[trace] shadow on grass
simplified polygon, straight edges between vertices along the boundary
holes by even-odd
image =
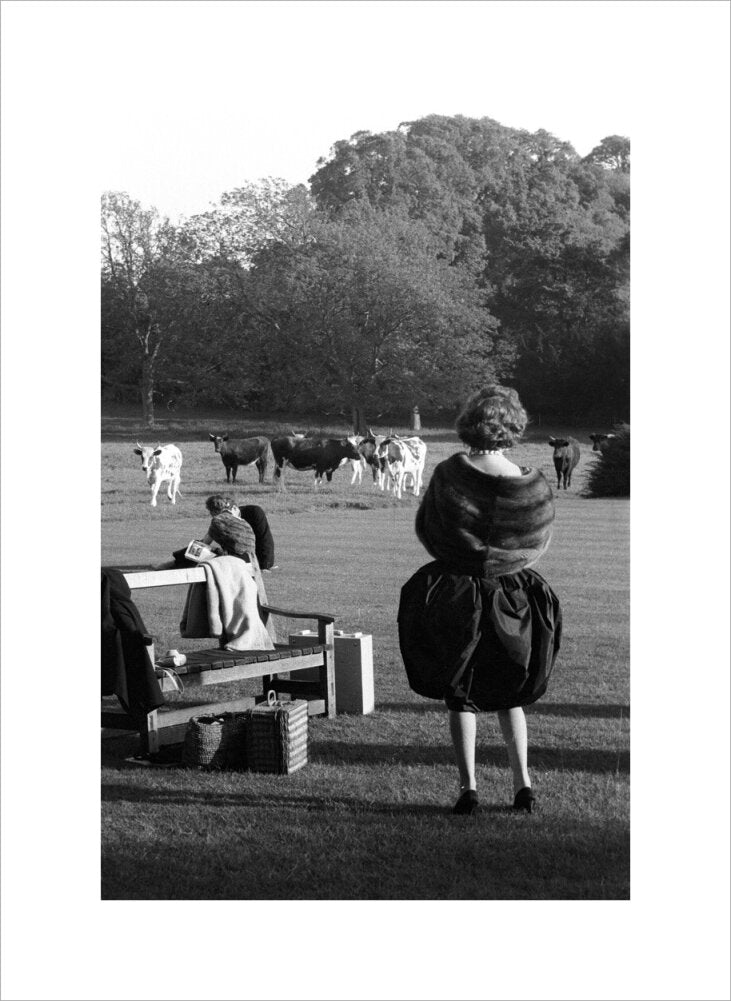
[[[630,706],[621,704],[597,704],[575,703],[555,704],[542,702],[526,707],[526,713],[535,715],[569,717],[608,718],[615,718],[630,719]]]
[[[549,703],[538,703],[525,707],[526,714],[549,716],[597,718],[630,718],[630,705],[614,704],[598,704],[576,703],[555,704]],[[423,713],[430,712],[446,712],[446,706],[437,699],[424,702],[380,702],[376,704],[376,710],[383,711]]]
[[[391,712],[412,712],[416,713],[437,712],[446,712],[446,707],[443,701],[435,699],[422,702],[376,702],[375,709],[378,711]]]
[[[412,765],[454,765],[453,751],[449,745],[369,744],[329,741],[311,743],[309,750],[309,758],[312,763],[347,765],[381,765],[385,764]],[[530,761],[532,769],[583,771],[597,773],[629,773],[629,751],[621,751],[590,748],[553,748],[530,745]],[[476,751],[476,763],[504,767],[506,763],[506,751],[503,745],[478,745]]]
[[[384,815],[393,816],[439,815],[452,816],[451,810],[452,804],[381,803],[362,799],[341,797],[267,793],[212,793],[208,791],[147,789],[142,787],[121,786],[115,784],[102,786],[102,801],[107,803],[118,802],[128,802],[174,806],[187,806],[202,805],[214,807],[289,808],[320,813]],[[482,803],[480,807],[479,814],[514,814],[510,804],[492,804]]]
[[[628,831],[625,823],[610,818],[595,822],[565,818],[516,815],[502,807],[482,811],[475,817],[454,817],[442,807],[387,807],[347,801],[312,801],[312,797],[232,796],[185,798],[185,793],[142,791],[140,799],[154,813],[156,808],[173,810],[180,801],[191,815],[213,817],[208,804],[228,810],[228,823],[218,823],[202,851],[183,829],[167,829],[166,836],[147,841],[135,827],[121,831],[102,851],[102,898],[110,899],[626,899],[629,895]],[[258,824],[264,825],[269,837],[259,838]]]
[[[452,750],[449,745],[371,744],[330,741],[310,743],[308,752],[310,764],[343,766],[424,765],[439,765],[452,766],[454,762]],[[557,771],[580,771],[592,773],[628,774],[630,769],[630,753],[626,750],[614,750],[550,747],[530,745],[530,761],[532,770]],[[476,760],[478,764],[506,767],[506,751],[503,745],[477,745]],[[119,771],[140,770],[140,764],[124,760],[120,753],[123,749],[118,745],[102,753],[102,765]],[[134,753],[128,743],[123,750],[126,754]]]

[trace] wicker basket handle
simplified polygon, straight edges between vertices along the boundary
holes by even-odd
[[[273,706],[277,704],[276,692],[273,690],[269,690],[267,693],[267,706]]]

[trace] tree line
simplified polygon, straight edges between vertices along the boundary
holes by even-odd
[[[403,419],[415,404],[433,420],[491,377],[516,386],[530,413],[571,422],[629,420],[629,141],[609,136],[582,159],[570,145],[541,130],[534,133],[505,127],[487,118],[430,116],[381,134],[362,132],[336,144],[305,186],[267,178],[224,193],[209,211],[173,223],[121,191],[102,196],[101,332],[103,399],[140,400],[145,423],[152,427],[157,401],[265,412],[347,413],[357,431],[379,416]]]

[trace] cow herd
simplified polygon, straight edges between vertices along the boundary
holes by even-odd
[[[231,440],[228,434],[208,434],[216,453],[222,457],[227,483],[235,483],[239,467],[254,465],[257,470],[259,482],[264,483],[269,464],[273,464],[273,481],[280,489],[286,490],[284,470],[313,471],[315,488],[321,486],[323,475],[330,482],[334,473],[340,466],[350,464],[352,468],[351,485],[361,482],[363,473],[370,467],[374,486],[383,491],[391,490],[399,500],[408,488],[417,497],[421,492],[427,447],[423,440],[415,436],[377,436],[369,428],[368,435],[339,438],[322,437],[308,432],[291,433],[268,438],[262,436]],[[176,445],[144,446],[137,442],[134,452],[142,458],[142,467],[152,494],[151,505],[156,507],[158,491],[163,483],[168,483],[168,497],[174,505],[179,490],[182,460],[182,454]]]
[[[374,487],[384,491],[391,490],[399,500],[408,488],[417,498],[421,493],[427,449],[425,442],[417,436],[376,435],[369,428],[367,435],[338,438],[323,437],[307,432],[293,432],[269,438],[261,436],[230,440],[228,434],[208,434],[216,453],[221,456],[228,483],[235,483],[239,466],[255,465],[260,483],[264,483],[269,463],[273,463],[273,481],[281,490],[285,490],[285,469],[314,472],[314,488],[321,486],[323,475],[330,482],[335,471],[341,466],[350,464],[352,470],[351,485],[362,482],[363,473],[370,468]],[[160,487],[167,482],[167,496],[174,505],[180,491],[182,454],[176,445],[144,446],[137,442],[134,452],[142,458],[142,467],[152,494],[151,505],[155,508]],[[576,438],[549,438],[548,443],[552,449],[558,489],[571,487],[571,474],[579,462],[580,448]],[[592,434],[593,450],[601,452],[613,434]]]

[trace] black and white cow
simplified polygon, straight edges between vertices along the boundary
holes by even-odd
[[[611,432],[607,434],[590,434],[589,437],[593,444],[592,451],[602,451],[603,447],[609,440],[613,439],[617,436]]]
[[[372,473],[373,485],[378,487],[378,481],[380,466],[377,451],[379,440],[369,428],[367,436],[360,438],[352,438],[356,443],[360,456],[359,460],[352,459],[348,460],[343,460],[343,464],[350,462],[353,472],[351,480],[351,487],[356,481],[360,484],[364,471],[370,466]]]
[[[226,482],[235,482],[239,465],[244,466],[254,464],[257,469],[260,484],[264,482],[270,450],[270,440],[265,437],[255,437],[234,441],[229,441],[229,434],[216,435],[208,433],[210,440],[214,443],[215,451],[220,454],[226,471]]]
[[[162,446],[144,446],[137,442],[133,452],[142,458],[142,469],[146,475],[147,481],[152,493],[151,506],[157,506],[157,497],[160,487],[165,481],[168,485],[167,494],[172,503],[176,503],[176,494],[180,494],[179,486],[180,482],[182,461],[182,454],[179,448],[172,444]]]
[[[284,468],[288,465],[299,471],[310,470],[315,471],[315,487],[320,486],[323,474],[331,482],[333,473],[344,460],[351,459],[359,460],[360,456],[355,439],[351,438],[336,439],[324,438],[302,438],[292,435],[274,437],[270,443],[275,462],[274,479],[284,488]]]
[[[571,483],[571,476],[579,461],[580,451],[578,442],[573,437],[561,438],[550,437],[547,442],[553,449],[553,461],[558,480],[557,488],[560,489],[562,481],[565,490]]]
[[[415,496],[419,496],[421,489],[427,449],[425,442],[417,436],[403,437],[394,435],[383,440],[378,447],[379,475],[379,484],[382,490],[387,489],[392,485],[397,498],[401,498],[403,490],[406,486],[406,479],[410,476],[412,480],[412,490]]]

